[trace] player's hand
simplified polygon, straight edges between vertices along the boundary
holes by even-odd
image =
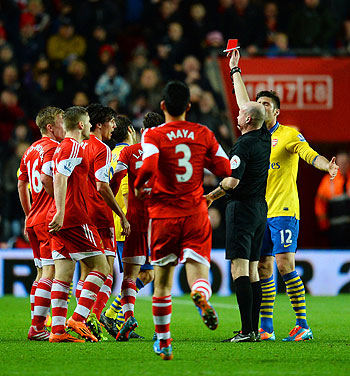
[[[130,133],[132,140],[133,144],[136,144],[137,142],[137,135],[135,130],[134,127],[130,126],[128,128],[128,132]]]
[[[336,159],[334,156],[329,163],[328,167],[328,171],[330,175],[330,179],[333,180],[336,176],[338,172],[339,168],[339,167],[336,163]]]
[[[126,237],[130,235],[131,227],[130,229],[130,224],[124,214],[124,216],[120,218],[121,226],[122,226],[122,230],[121,235],[127,236]]]
[[[146,193],[144,189],[143,188],[142,186],[140,189],[136,189],[135,187],[134,194],[135,192],[135,197],[136,197],[140,200],[144,200],[145,198]]]
[[[204,197],[206,200],[207,207],[209,208],[214,200],[211,198],[209,194],[208,195],[204,195]]]
[[[56,213],[49,225],[49,232],[52,233],[58,232],[62,227],[63,226],[64,214],[58,213]]]
[[[233,67],[238,67],[238,65],[240,58],[239,50],[237,49],[232,50],[234,51],[230,51],[227,53],[227,57],[230,57],[229,65],[230,69],[235,68]]]
[[[24,225],[23,234],[26,239],[28,239],[28,233],[26,229],[27,217],[25,217]]]

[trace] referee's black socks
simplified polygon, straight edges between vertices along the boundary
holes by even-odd
[[[239,277],[235,280],[236,290],[236,294],[237,300],[239,307],[242,325],[242,334],[248,334],[253,331],[252,317],[253,297],[253,292],[252,285],[248,276]]]

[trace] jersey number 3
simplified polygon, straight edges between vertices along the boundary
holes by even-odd
[[[180,182],[186,182],[191,179],[191,178],[193,174],[193,168],[190,162],[189,161],[191,157],[191,151],[189,147],[185,144],[178,144],[175,149],[175,153],[183,153],[183,157],[178,160],[178,166],[180,167],[184,167],[186,170],[184,174],[176,174],[177,181]]]

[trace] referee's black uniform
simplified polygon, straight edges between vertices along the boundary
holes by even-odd
[[[260,258],[260,251],[264,234],[267,215],[267,205],[265,197],[271,148],[271,135],[264,124],[260,129],[248,132],[239,137],[239,138],[231,150],[230,155],[232,174],[230,176],[240,180],[238,186],[234,189],[227,192],[226,223],[226,259],[232,260],[238,258],[246,259],[250,261],[258,261]]]

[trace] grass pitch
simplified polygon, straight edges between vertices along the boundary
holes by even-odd
[[[151,340],[154,330],[151,312],[151,298],[137,298],[135,315],[140,325],[137,332],[145,336],[146,340],[131,340],[125,343],[120,342],[116,343],[111,337],[108,342],[92,343],[72,343],[52,344],[45,342],[31,342],[26,339],[30,321],[29,299],[6,296],[0,299],[0,375],[45,375],[102,375],[106,376],[159,375],[188,375],[350,375],[350,295],[343,295],[335,297],[307,297],[308,321],[316,338],[312,341],[295,343],[285,343],[280,340],[286,336],[295,324],[294,314],[287,297],[279,294],[275,302],[275,322],[276,342],[246,343],[235,344],[219,342],[232,336],[232,331],[240,328],[238,311],[235,297],[212,297],[211,301],[217,310],[220,319],[218,330],[209,331],[202,322],[189,297],[173,298],[173,309],[171,329],[173,339],[174,359],[170,361],[164,361],[153,353]],[[70,314],[75,307],[74,298],[70,305]]]

